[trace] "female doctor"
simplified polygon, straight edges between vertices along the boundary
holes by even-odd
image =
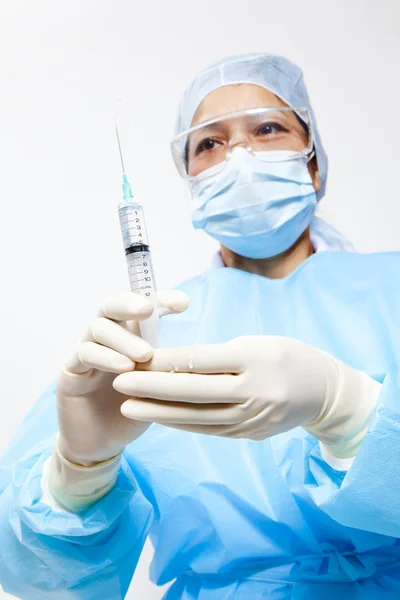
[[[176,137],[172,143],[175,162],[191,188],[193,223],[221,243],[220,265],[184,283],[179,290],[160,294],[162,311],[172,313],[162,319],[162,349],[155,350],[138,335],[138,321],[148,318],[154,308],[141,297],[129,293],[106,298],[96,319],[72,357],[24,421],[0,465],[0,582],[6,591],[26,599],[123,599],[148,533],[156,549],[150,575],[159,585],[175,580],[166,595],[167,600],[279,600],[388,599],[400,597],[400,272],[400,258],[398,253],[363,255],[349,252],[345,239],[313,215],[325,189],[328,166],[300,70],[284,58],[261,53],[228,58],[204,70],[189,84],[180,106]]]

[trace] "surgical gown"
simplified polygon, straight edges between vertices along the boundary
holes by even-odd
[[[84,513],[56,512],[41,501],[42,465],[51,453],[56,425],[54,385],[48,389],[25,418],[0,465],[0,580],[6,591],[28,599],[123,599],[148,532],[156,549],[150,577],[159,584],[173,582],[166,595],[167,600],[336,600],[370,600],[400,598],[400,380],[398,373],[400,358],[400,253],[365,255],[336,252],[316,253],[284,279],[272,280],[235,269],[214,269],[183,284],[181,288],[192,298],[188,312],[163,318],[163,345],[172,346],[224,342],[241,335],[280,335],[294,337],[327,352],[383,383],[377,409],[362,447],[349,470],[335,470],[322,459],[318,442],[300,428],[264,441],[233,440],[187,433],[155,425],[125,449],[115,489]]]

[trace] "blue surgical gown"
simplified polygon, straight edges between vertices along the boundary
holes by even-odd
[[[366,255],[327,252],[315,254],[284,279],[272,280],[234,269],[215,269],[180,286],[192,298],[188,312],[163,319],[163,343],[169,346],[224,342],[241,335],[280,335],[294,337],[323,350],[383,383],[377,409],[362,447],[349,470],[335,470],[322,459],[318,442],[300,428],[264,441],[232,440],[182,432],[155,425],[125,449],[116,485],[107,496],[82,514],[53,511],[41,501],[41,468],[51,452],[56,426],[54,385],[47,390],[26,417],[0,464],[0,580],[5,590],[27,600],[60,599],[123,599],[148,532],[156,549],[150,577],[159,584],[174,581],[166,596],[167,600],[334,600],[370,600],[400,598],[400,379],[398,375],[400,356],[400,253]]]

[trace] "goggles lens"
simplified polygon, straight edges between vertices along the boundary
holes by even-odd
[[[226,160],[233,148],[241,145],[254,152],[265,152],[292,151],[307,155],[312,153],[312,131],[310,115],[307,109],[290,109],[285,107],[271,108],[251,109],[213,119],[200,124],[174,138],[172,142],[172,152],[179,171],[183,177],[192,177]]]

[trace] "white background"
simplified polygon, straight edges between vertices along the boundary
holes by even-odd
[[[0,173],[1,341],[0,452],[4,449],[22,417],[54,375],[96,311],[103,295],[127,289],[127,278],[115,207],[120,197],[120,169],[113,126],[113,94],[121,95],[132,120],[126,145],[127,165],[136,195],[145,203],[159,288],[170,287],[206,266],[214,245],[191,229],[181,181],[170,159],[169,147],[178,101],[188,79],[206,64],[230,54],[252,51],[269,51],[283,54],[302,65],[330,161],[328,192],[322,212],[363,251],[399,250],[399,165],[400,115],[399,111],[400,7],[398,0],[285,0],[203,0],[195,3],[187,0],[1,0],[0,5]],[[160,599],[160,591],[147,581],[148,550],[134,578],[130,598]]]

